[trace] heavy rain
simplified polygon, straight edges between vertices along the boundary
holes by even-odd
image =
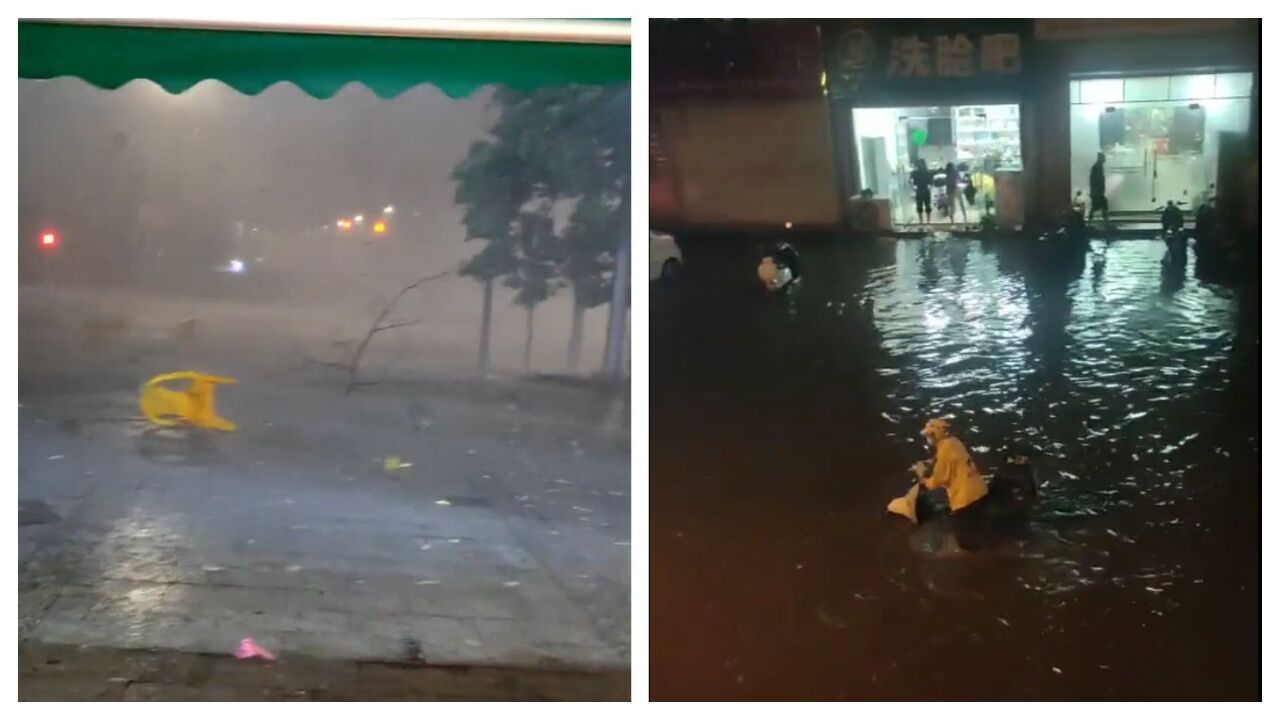
[[[625,86],[561,86],[525,93],[490,86],[457,100],[426,84],[387,100],[354,83],[323,100],[281,82],[252,97],[210,80],[176,96],[143,79],[111,91],[65,78],[20,82],[19,349],[20,637],[24,651],[23,692],[39,696],[48,678],[28,669],[27,656],[73,665],[143,667],[116,652],[153,651],[190,659],[267,651],[293,673],[277,691],[370,699],[371,695],[626,697],[629,660],[629,464],[625,284],[619,296],[613,279],[628,223],[629,92]],[[560,679],[492,677],[469,688],[388,683],[375,691],[326,664],[350,661],[528,669],[556,666]],[[179,416],[169,428],[143,418],[139,390],[155,376],[189,371],[235,381],[214,386],[216,404],[184,415],[189,397],[155,394]],[[199,693],[211,666],[163,686],[132,677],[134,695]],[[235,674],[206,692],[237,693]]]

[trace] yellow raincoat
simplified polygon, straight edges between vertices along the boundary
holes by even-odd
[[[947,436],[938,441],[933,472],[931,476],[920,480],[926,489],[945,488],[947,493],[949,507],[952,512],[958,511],[984,497],[989,492],[985,481],[962,442],[954,436]]]

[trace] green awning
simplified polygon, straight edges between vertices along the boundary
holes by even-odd
[[[19,77],[42,80],[71,75],[103,89],[115,89],[135,79],[150,79],[171,93],[179,93],[206,79],[218,80],[245,94],[255,94],[280,81],[290,82],[315,98],[329,98],[350,82],[362,83],[379,97],[390,98],[420,84],[432,84],[451,97],[464,97],[485,85],[500,84],[524,91],[550,85],[623,83],[630,80],[630,45],[321,34],[91,25],[19,21]]]

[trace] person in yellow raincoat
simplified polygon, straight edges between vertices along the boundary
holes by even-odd
[[[925,462],[916,463],[913,467],[923,490],[945,489],[956,539],[961,548],[971,551],[983,545],[988,524],[985,511],[988,487],[986,482],[963,443],[951,433],[950,424],[944,419],[930,419],[921,433],[936,451],[931,470]]]

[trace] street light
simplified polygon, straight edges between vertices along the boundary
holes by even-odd
[[[38,242],[41,252],[39,258],[41,284],[47,286],[51,283],[51,265],[55,258],[55,251],[60,241],[58,234],[51,230],[45,230],[39,236]]]
[[[363,223],[365,217],[361,214],[354,216],[354,221],[358,224]]]
[[[382,210],[386,214],[394,214],[395,210],[394,206],[388,205]]]

